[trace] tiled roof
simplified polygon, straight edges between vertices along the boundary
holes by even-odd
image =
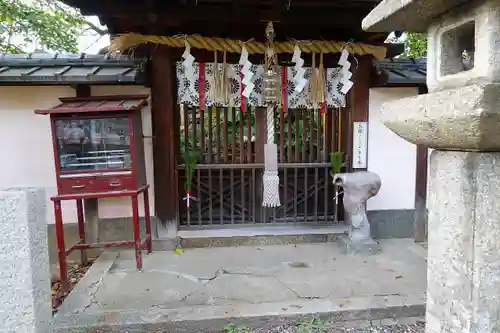
[[[148,95],[122,95],[118,96],[107,96],[77,97],[70,97],[60,98],[61,103],[53,108],[47,109],[39,109],[35,110],[35,113],[40,114],[59,114],[79,112],[99,112],[122,111],[127,111],[136,110],[147,104]]]
[[[145,59],[134,59],[125,56],[113,57],[106,55],[64,54],[55,54],[38,53],[34,54],[0,54],[0,85],[27,84],[37,85],[48,84],[137,84],[140,67],[145,63]]]
[[[419,60],[401,59],[387,59],[375,62],[376,68],[380,71],[385,71],[388,75],[388,85],[425,85],[427,72],[426,69],[426,60],[424,59]]]

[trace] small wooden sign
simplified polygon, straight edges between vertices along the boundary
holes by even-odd
[[[368,122],[353,122],[353,148],[352,169],[363,169],[367,168],[367,164],[368,138]]]

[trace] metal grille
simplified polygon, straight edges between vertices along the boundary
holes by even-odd
[[[181,162],[185,151],[198,153],[198,163],[192,177],[191,192],[197,199],[188,210],[183,199],[179,204],[181,226],[195,226],[266,223],[322,223],[336,223],[343,218],[335,199],[335,192],[330,173],[331,166],[329,161],[331,152],[346,151],[349,135],[344,129],[349,121],[349,114],[347,109],[328,110],[323,116],[318,111],[304,110],[289,110],[285,113],[280,110],[276,110],[276,136],[275,141],[278,145],[281,206],[276,208],[265,208],[261,206],[262,176],[264,167],[263,144],[266,136],[265,117],[265,109],[249,109],[242,113],[239,108],[210,108],[203,110],[185,106],[181,107],[180,156]],[[186,179],[185,164],[177,166],[181,187]]]

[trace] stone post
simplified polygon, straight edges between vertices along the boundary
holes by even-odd
[[[14,332],[43,333],[48,332],[52,316],[50,278],[46,214],[45,206],[46,200],[43,190],[27,188],[0,190],[0,314],[1,332]]]
[[[487,333],[500,332],[500,46],[500,0],[407,0],[385,0],[363,20],[363,28],[372,31],[428,31],[427,83],[430,93],[385,104],[382,111],[383,122],[394,132],[409,141],[436,149],[431,156],[430,171],[428,254],[428,278],[426,326],[427,332]],[[463,51],[467,51],[469,59],[464,59]]]

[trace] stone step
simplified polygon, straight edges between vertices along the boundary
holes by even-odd
[[[343,224],[326,226],[322,225],[315,225],[311,226],[305,225],[275,226],[251,227],[196,230],[184,230],[178,231],[177,235],[179,239],[179,246],[183,248],[225,247],[238,246],[278,245],[312,243],[323,243],[336,241],[338,236],[345,234],[347,231],[347,226]]]
[[[294,323],[315,318],[327,323],[334,323],[340,327],[361,327],[414,322],[421,319],[425,314],[425,295],[403,296],[392,295],[386,296],[352,298],[333,300],[299,300],[292,302],[288,302],[253,304],[247,304],[236,306],[212,306],[171,309],[150,309],[142,311],[115,311],[104,314],[80,313],[77,324],[73,315],[62,315],[57,317],[52,327],[51,333],[76,333],[106,331],[104,332],[171,332],[182,333],[221,332],[224,326],[230,323],[236,326],[250,327],[255,330],[260,329],[282,323]]]

